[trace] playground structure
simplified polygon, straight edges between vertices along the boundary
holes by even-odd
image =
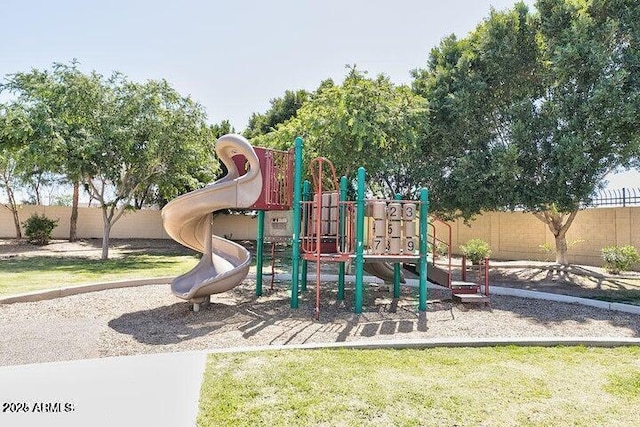
[[[326,158],[317,158],[310,162],[310,173],[313,183],[302,181],[302,138],[296,138],[294,150],[280,151],[251,146],[246,139],[238,135],[225,135],[216,142],[216,153],[228,171],[224,177],[205,187],[178,197],[165,206],[162,213],[165,230],[175,241],[203,253],[202,259],[193,270],[174,279],[170,288],[175,295],[192,303],[195,311],[215,293],[224,292],[242,283],[249,270],[250,254],[243,246],[211,234],[212,211],[228,208],[256,209],[258,222],[256,241],[256,296],[262,295],[265,211],[289,211],[293,213],[271,216],[268,226],[272,229],[290,224],[292,249],[291,308],[298,308],[299,293],[307,290],[308,262],[316,263],[316,319],[320,314],[321,263],[338,262],[338,300],[344,300],[346,264],[355,263],[355,284],[354,311],[359,314],[363,311],[364,270],[393,283],[393,298],[400,298],[400,285],[404,281],[402,264],[414,264],[418,275],[418,310],[425,311],[427,299],[427,280],[448,288],[463,302],[488,301],[488,259],[485,264],[484,289],[481,283],[457,282],[451,280],[451,230],[448,224],[449,236],[437,237],[435,219],[429,217],[428,189],[421,188],[419,200],[401,200],[398,194],[394,200],[365,199],[365,168],[357,169],[357,200],[347,200],[348,181],[345,175],[338,180],[333,165]],[[448,263],[444,269],[435,265],[436,249],[445,246]]]
[[[205,187],[180,196],[168,203],[162,210],[163,226],[171,238],[188,247],[204,254],[194,269],[172,280],[171,288],[174,295],[193,303],[194,311],[198,311],[201,303],[209,301],[212,294],[228,291],[242,282],[248,274],[251,258],[249,251],[239,244],[212,234],[213,211],[230,208],[255,208],[264,215],[264,209],[278,209],[289,208],[291,201],[285,197],[292,192],[286,187],[292,181],[281,173],[287,170],[288,157],[285,153],[252,147],[246,139],[239,135],[226,135],[218,139],[215,148],[217,155],[227,170],[227,175]]]

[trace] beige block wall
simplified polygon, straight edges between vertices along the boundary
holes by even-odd
[[[166,239],[170,238],[164,230],[160,211],[144,209],[125,213],[113,226],[110,234],[110,238],[135,238]],[[226,235],[233,239],[240,240],[248,240],[255,239],[257,224],[254,216],[235,215],[218,215],[214,218],[213,229],[215,234],[222,236]],[[53,239],[66,239],[69,235],[69,223],[71,212],[71,207],[23,205],[19,209],[20,222],[23,222],[35,213],[59,220],[57,225],[52,234]],[[80,207],[78,214],[77,233],[79,238],[102,238],[103,232],[103,224],[102,209],[94,207]],[[4,207],[0,207],[0,238],[15,238],[15,229],[11,212]]]
[[[170,237],[165,233],[162,223],[160,212],[155,210],[139,210],[125,213],[112,227],[110,238],[136,238],[167,239]],[[71,207],[23,205],[19,209],[19,215],[21,223],[35,213],[46,216],[49,218],[58,220],[58,224],[51,235],[56,239],[64,239],[69,237],[69,222],[71,214]],[[78,211],[77,233],[79,238],[102,238],[103,232],[103,224],[102,209],[94,207],[80,207]],[[8,209],[4,208],[0,210],[0,238],[14,238],[16,233],[12,216]]]
[[[214,218],[213,225],[213,234],[221,236],[225,236],[230,239],[237,240],[255,240],[257,232],[257,217],[255,216],[239,214],[233,214],[229,215],[218,215]]]
[[[517,212],[487,212],[466,226],[461,219],[451,223],[453,231],[452,247],[454,253],[459,253],[459,246],[474,238],[479,238],[488,242],[492,251],[491,258],[502,260],[543,260],[544,255],[539,246],[547,243],[555,249],[555,238],[546,225],[531,213]],[[640,207],[625,208],[602,208],[583,210],[578,213],[567,234],[567,240],[570,245],[569,258],[570,263],[592,265],[602,265],[600,252],[603,247],[614,245],[633,245],[640,250]]]
[[[515,212],[490,212],[482,215],[466,226],[462,220],[451,222],[452,246],[453,253],[459,253],[459,246],[474,238],[481,238],[490,244],[493,259],[506,260],[542,260],[544,256],[539,247],[546,242],[555,247],[554,238],[546,225],[529,213]],[[640,207],[624,208],[599,208],[580,211],[567,235],[568,242],[581,240],[569,250],[569,261],[577,264],[602,265],[600,251],[606,245],[633,245],[640,250]],[[141,210],[126,213],[112,228],[111,238],[136,238],[169,239],[163,228],[160,210]],[[256,217],[238,214],[226,215],[215,216],[213,227],[215,234],[238,240],[254,240],[256,235],[257,223]],[[25,205],[20,208],[20,220],[24,221],[34,212],[59,220],[59,225],[53,230],[53,237],[59,239],[67,238],[69,233],[70,207],[30,206]],[[79,208],[78,237],[83,238],[101,238],[103,228],[101,208]],[[5,208],[0,207],[0,238],[14,238],[15,234],[11,213]],[[445,240],[449,232],[446,225],[435,223],[438,238]]]

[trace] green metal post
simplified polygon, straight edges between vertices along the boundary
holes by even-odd
[[[258,222],[257,226],[256,247],[256,285],[255,292],[256,296],[262,296],[263,272],[263,252],[264,234],[265,212],[264,210],[259,210],[257,214],[257,220]]]
[[[364,167],[359,167],[357,174],[357,188],[356,211],[357,216],[356,221],[356,272],[355,295],[355,313],[359,314],[362,313],[363,299],[363,278],[364,256],[364,229],[365,203],[364,199],[365,193],[365,171]]]
[[[401,268],[401,266],[399,262],[395,262],[394,265],[394,278],[393,297],[395,298],[399,298],[400,296]],[[402,200],[402,198],[401,194],[397,193],[395,196],[395,200]]]
[[[292,248],[292,274],[291,297],[291,308],[294,309],[298,308],[298,290],[299,272],[300,250],[301,205],[302,168],[302,147],[303,145],[302,138],[298,137],[295,140],[294,181],[293,208],[293,225]]]
[[[419,293],[419,304],[418,309],[421,311],[426,311],[427,289],[426,283],[427,281],[427,240],[428,218],[429,207],[428,192],[427,188],[422,188],[420,192],[420,207],[419,230],[419,236],[420,240],[419,249],[420,262]]]
[[[307,283],[308,261],[304,258],[302,261],[302,273],[301,277],[300,288],[301,292],[305,292],[307,289]],[[306,179],[303,184],[302,201],[310,201],[310,182]],[[304,231],[306,235],[306,230],[304,230]]]
[[[346,208],[344,203],[341,203],[339,209],[339,221],[338,238],[339,248],[341,252],[345,250],[346,240],[345,232],[346,228]],[[337,299],[341,301],[344,300],[345,276],[345,262],[339,262],[338,269],[338,292]],[[340,189],[339,200],[341,202],[345,202],[347,197],[347,180],[346,176],[342,176],[340,180]]]

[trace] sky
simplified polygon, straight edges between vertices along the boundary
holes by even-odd
[[[204,0],[111,0],[96,2],[81,0],[0,0],[0,77],[16,72],[50,68],[54,62],[67,63],[76,58],[85,72],[96,70],[104,76],[118,70],[134,81],[165,79],[183,95],[189,95],[206,109],[210,124],[228,119],[238,132],[243,130],[253,112],[263,113],[269,108],[270,100],[282,96],[286,90],[315,90],[323,79],[331,78],[340,83],[347,72],[346,65],[354,65],[373,76],[384,73],[396,84],[411,83],[411,70],[425,67],[429,51],[451,32],[462,38],[489,15],[491,7],[500,10],[512,7],[516,0],[321,0],[230,0],[226,1]],[[640,186],[640,172],[622,182],[622,186]],[[533,9],[534,0],[525,0]]]

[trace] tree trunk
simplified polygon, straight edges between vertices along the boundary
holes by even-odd
[[[20,240],[23,236],[22,235],[21,226],[19,217],[17,204],[15,203],[15,199],[12,191],[8,192],[9,206],[4,206],[11,211],[14,222],[14,225],[16,233],[16,239]]]
[[[9,180],[6,170],[1,175],[3,185],[7,194],[8,201],[8,205],[4,204],[7,209],[11,211],[14,222],[16,233],[16,239],[22,239],[22,233],[21,229],[19,216],[18,212],[18,208],[13,190],[9,182]]]
[[[101,260],[107,260],[109,255],[109,245],[111,224],[109,221],[105,221],[104,224],[103,228],[102,251],[101,256]]]
[[[18,213],[17,208],[12,208],[14,209],[10,209],[12,213],[15,228],[16,232],[16,239],[20,240],[21,238],[22,240],[22,234],[19,216]]]
[[[555,236],[556,256],[556,263],[562,265],[569,265],[568,258],[568,247],[566,237],[566,232],[565,232]]]
[[[559,212],[553,208],[548,210],[534,213],[535,216],[547,225],[549,229],[554,236],[556,249],[556,263],[562,265],[568,265],[568,246],[566,238],[566,234],[578,212],[577,210],[569,213],[565,222],[565,213]]]
[[[108,211],[107,207],[102,202],[103,224],[103,232],[102,247],[101,260],[108,260],[109,250],[110,231],[113,224],[111,221],[111,217],[114,215],[109,215],[107,211]]]
[[[69,233],[69,241],[73,242],[77,241],[77,223],[78,215],[79,193],[79,185],[80,187],[79,181],[75,180],[73,186],[72,210],[71,212]]]
[[[115,206],[111,206],[107,207],[101,202],[102,206],[103,216],[103,229],[102,252],[101,259],[104,260],[108,259],[109,250],[110,232],[112,227],[121,217],[125,213],[125,208],[123,207],[119,209],[115,208]]]

